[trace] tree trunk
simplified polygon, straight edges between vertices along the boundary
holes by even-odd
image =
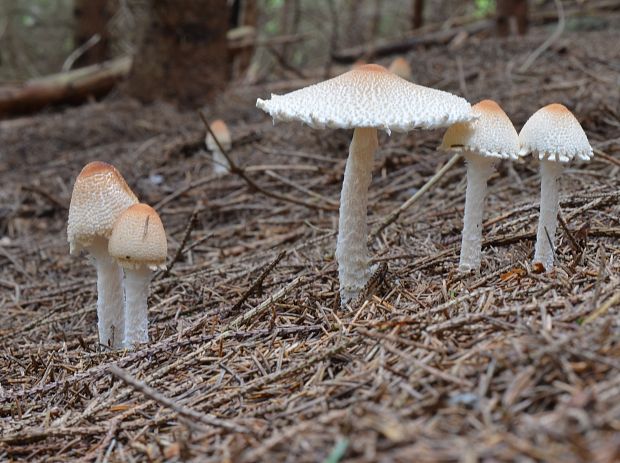
[[[419,29],[423,24],[423,20],[424,0],[413,0],[413,5],[412,28],[415,29]]]
[[[257,0],[235,0],[232,7],[231,22],[230,26],[232,30],[236,29],[240,30],[252,28],[252,42],[247,45],[240,48],[229,48],[229,58],[231,70],[231,75],[235,78],[239,77],[245,73],[250,66],[255,49],[256,33],[257,23],[258,17]]]
[[[108,23],[112,16],[112,6],[110,0],[74,0],[75,33],[74,38],[74,44],[76,48],[85,46],[86,50],[82,53],[74,63],[74,67],[81,67],[93,64],[101,63],[109,58],[110,54],[110,36],[107,27]],[[90,40],[95,43],[93,45],[87,44]],[[93,37],[98,36],[98,41]]]
[[[229,76],[227,32],[229,24],[227,0],[151,0],[149,13],[150,21],[145,31],[142,43],[135,58],[128,86],[129,94],[143,101],[150,101],[160,99],[178,102],[182,105],[194,107],[210,102],[227,83]]]

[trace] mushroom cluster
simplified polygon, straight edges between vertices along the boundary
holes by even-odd
[[[86,165],[76,179],[73,189],[69,210],[67,234],[71,255],[85,249],[92,257],[97,270],[97,307],[99,343],[111,348],[133,347],[136,343],[148,341],[148,329],[146,311],[146,300],[148,285],[148,274],[142,267],[164,266],[167,249],[165,231],[157,213],[150,207],[140,203],[118,170],[105,162],[95,161]],[[121,267],[125,267],[125,281]]]
[[[471,107],[467,101],[457,96],[411,83],[395,74],[410,78],[410,69],[406,61],[397,58],[388,71],[380,65],[356,63],[350,71],[329,80],[283,95],[272,95],[269,100],[258,99],[256,105],[271,116],[274,121],[299,121],[317,129],[338,128],[354,129],[344,173],[335,256],[338,264],[341,303],[345,305],[359,294],[372,273],[367,245],[367,226],[366,217],[374,154],[378,147],[377,130],[405,132],[417,128],[449,127],[439,148],[461,152],[467,163],[467,185],[459,268],[461,272],[480,271],[481,261],[482,223],[487,183],[498,160],[507,159],[514,160],[532,151],[541,160],[541,211],[534,262],[540,262],[547,271],[553,266],[553,240],[557,223],[558,203],[557,179],[564,164],[574,158],[589,160],[592,150],[579,123],[565,107],[557,104],[547,106],[533,115],[519,135],[509,118],[497,103],[491,100],[484,100]]]

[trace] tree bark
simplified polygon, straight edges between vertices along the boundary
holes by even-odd
[[[227,32],[229,24],[227,4],[226,0],[151,0],[149,15],[150,21],[145,31],[142,43],[135,58],[127,89],[131,95],[146,102],[158,99],[174,101],[184,106],[194,107],[210,102],[226,86],[229,76]]]
[[[87,48],[74,63],[74,67],[81,67],[102,62],[110,58],[110,35],[107,28],[108,23],[112,16],[112,6],[110,0],[74,0],[74,7],[75,29],[74,44],[76,48],[84,45],[96,35],[100,38],[95,44]]]
[[[415,29],[419,29],[423,24],[423,20],[424,0],[413,0],[413,5],[412,28]]]

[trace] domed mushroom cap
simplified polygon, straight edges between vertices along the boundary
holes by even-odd
[[[210,124],[210,127],[214,134],[217,139],[224,150],[230,150],[232,142],[230,133],[227,126],[223,120],[217,119]],[[215,150],[219,150],[218,146],[211,135],[211,133],[207,133],[206,142],[207,148],[212,151]]]
[[[470,122],[453,124],[445,133],[440,148],[444,150],[457,149],[470,151],[486,157],[492,157],[504,159],[509,158],[516,159],[519,155],[519,140],[518,135],[512,123],[506,114],[494,100],[484,100],[472,106],[473,114],[479,118]]]
[[[130,207],[119,216],[114,225],[108,245],[108,252],[113,257],[125,268],[137,268],[141,266],[146,266],[153,270],[157,268],[165,267],[167,252],[167,241],[164,227],[158,214],[153,208],[145,204],[140,203]]]
[[[524,155],[531,152],[541,160],[547,160],[566,163],[575,158],[585,161],[589,161],[593,154],[593,150],[581,125],[571,112],[564,106],[560,104],[550,104],[540,109],[531,116],[521,130],[519,137],[521,148],[520,154]]]
[[[70,204],[67,231],[67,235],[71,253],[75,253],[84,247],[90,245],[96,237],[109,237],[115,220],[126,208],[139,202],[118,170],[111,165],[104,162],[95,161],[86,165],[77,178],[74,185]]]
[[[257,107],[270,114],[275,121],[285,121],[298,120],[314,128],[346,128],[369,127],[391,131],[404,132],[416,128],[434,128],[447,126],[456,122],[467,121],[473,118],[470,104],[464,99],[446,92],[429,88],[411,83],[391,73],[380,65],[368,64],[352,70],[332,79],[280,96],[272,94],[271,99],[267,100],[257,99]]]

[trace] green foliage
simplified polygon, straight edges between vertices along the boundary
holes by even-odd
[[[475,15],[478,17],[484,17],[489,15],[495,11],[496,4],[495,0],[475,0]]]

